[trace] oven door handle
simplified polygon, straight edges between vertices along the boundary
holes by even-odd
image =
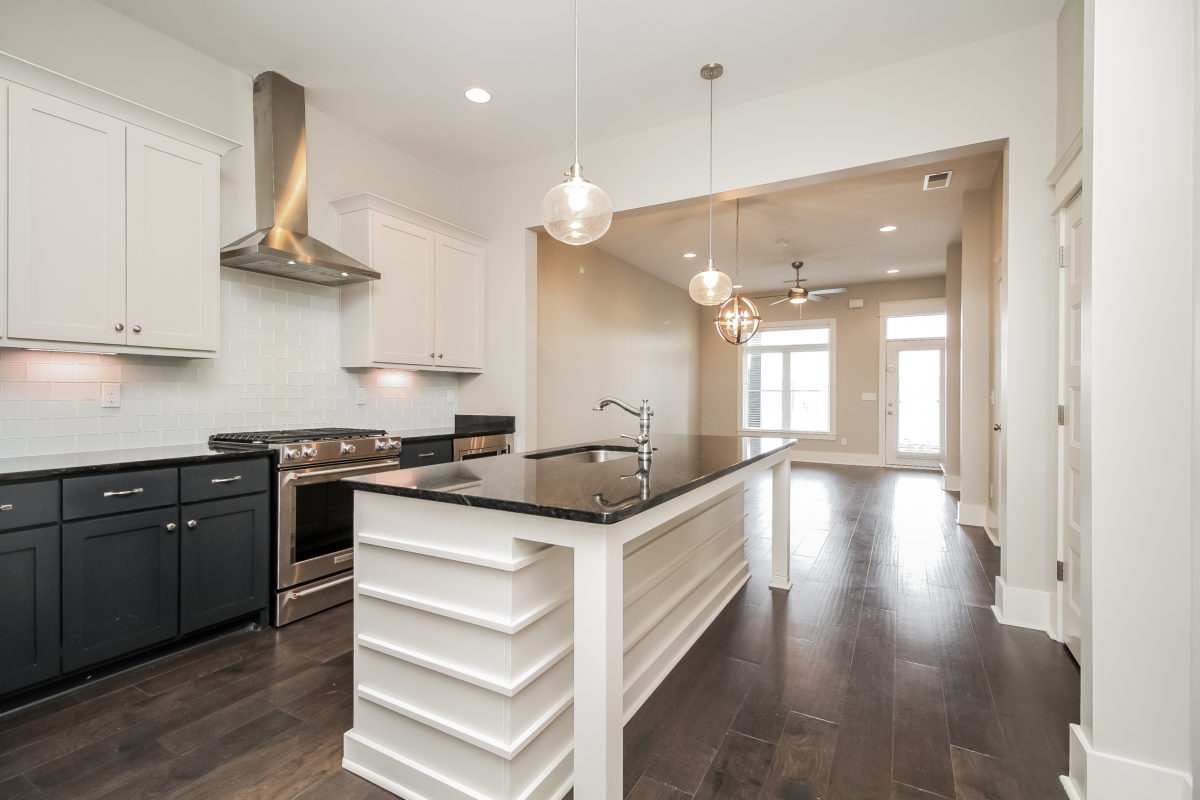
[[[352,474],[350,473],[379,471],[388,467],[399,466],[399,459],[387,460],[354,466],[321,470],[303,473],[297,472],[290,472],[285,476],[284,483],[304,481],[311,478],[315,479],[335,475]]]

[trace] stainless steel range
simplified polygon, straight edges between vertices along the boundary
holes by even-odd
[[[346,428],[326,428],[302,430],[227,433],[210,436],[209,443],[215,447],[234,449],[271,449],[277,451],[278,477],[275,587],[276,601],[272,609],[272,624],[280,626],[346,601],[352,598],[353,538],[353,492],[338,481],[344,477],[391,470],[398,467],[401,439],[387,436],[384,431]]]

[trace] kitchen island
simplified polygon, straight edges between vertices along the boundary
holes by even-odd
[[[795,440],[659,434],[649,466],[619,440],[344,479],[355,489],[355,666],[354,727],[344,736],[344,767],[406,798],[429,800],[561,798],[573,785],[577,800],[613,800],[622,794],[622,727],[750,576],[744,552],[744,482],[765,469],[773,469],[772,588],[789,590],[789,452]]]

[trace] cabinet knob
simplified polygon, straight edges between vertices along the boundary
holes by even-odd
[[[438,356],[439,360],[440,358],[444,358],[444,354],[438,354],[437,358]]]
[[[430,358],[435,358],[435,353],[431,352],[429,355]]]
[[[193,519],[194,520],[188,520],[186,524],[189,529],[194,529],[197,525],[197,521]]]
[[[120,332],[124,331],[125,327],[123,323],[117,323],[115,326],[115,331]]]
[[[143,330],[142,329],[140,325],[134,325],[131,330],[135,333],[139,333]]]
[[[169,532],[174,532],[177,527],[177,523],[171,522],[165,525],[166,530]]]

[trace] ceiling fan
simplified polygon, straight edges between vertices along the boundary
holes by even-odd
[[[824,299],[822,295],[848,292],[847,288],[833,288],[817,290],[809,290],[799,284],[807,280],[800,278],[800,270],[804,265],[804,261],[793,261],[790,266],[797,272],[794,279],[795,285],[789,289],[786,295],[768,304],[772,306],[785,301],[794,304],[802,304],[809,300],[820,301]]]

